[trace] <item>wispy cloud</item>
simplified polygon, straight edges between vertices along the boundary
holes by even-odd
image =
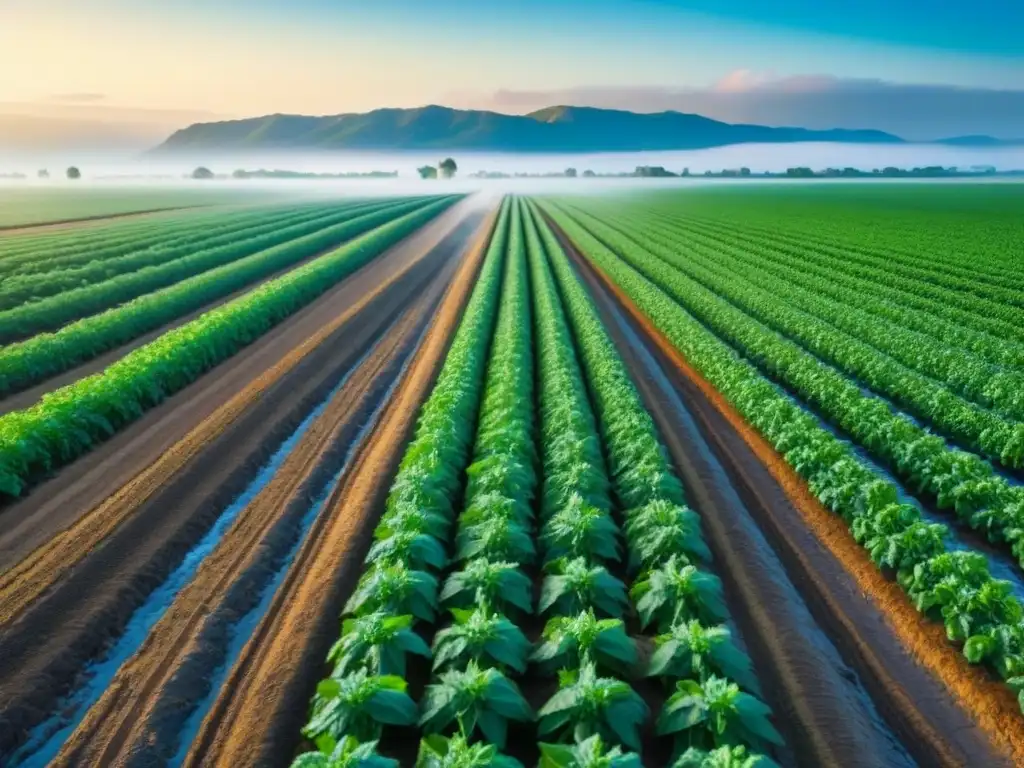
[[[103,101],[107,98],[106,94],[100,93],[80,92],[78,93],[60,93],[50,95],[49,101],[54,102],[68,104],[89,104]]]
[[[779,76],[740,69],[703,88],[590,86],[555,90],[500,90],[488,95],[452,94],[452,99],[461,106],[483,108],[519,113],[557,104],[624,109],[641,112],[673,110],[694,113],[730,122],[825,129],[838,127],[876,129],[891,132],[912,140],[928,140],[957,135],[987,134],[1002,138],[1024,138],[1024,90],[1015,90],[908,84],[872,79],[847,79],[823,75]]]

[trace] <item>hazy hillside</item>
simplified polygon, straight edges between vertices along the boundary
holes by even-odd
[[[171,135],[157,150],[347,149],[382,150],[410,149],[467,150],[514,152],[590,152],[700,149],[742,143],[770,143],[808,141],[868,143],[900,143],[903,139],[880,131],[842,129],[826,131],[730,124],[695,115],[672,112],[641,114],[626,111],[560,106],[548,108],[523,116],[429,106],[415,109],[381,109],[367,113],[317,117],[281,114],[240,120],[194,124]]]

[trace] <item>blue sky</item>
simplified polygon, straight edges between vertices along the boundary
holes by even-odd
[[[34,104],[92,115],[132,110],[139,120],[160,113],[237,116],[284,112],[320,114],[432,103],[520,112],[561,100],[650,111],[665,108],[702,112],[723,119],[828,127],[828,120],[856,121],[843,127],[873,127],[915,133],[1024,132],[1024,0],[860,0],[854,2],[819,0],[523,0],[496,2],[477,0],[121,0],[0,0],[0,67],[19,76],[0,81],[0,104]]]

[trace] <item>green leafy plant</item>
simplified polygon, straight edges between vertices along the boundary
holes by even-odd
[[[362,577],[345,608],[345,613],[360,615],[380,611],[397,615],[410,614],[420,620],[433,621],[437,602],[437,580],[432,574],[406,567],[403,563],[384,563],[370,568]]]
[[[434,669],[462,666],[470,660],[483,664],[490,664],[508,667],[521,674],[525,672],[530,648],[529,642],[518,627],[502,615],[488,612],[482,608],[472,611],[453,609],[452,614],[455,620],[453,625],[438,632],[433,645]]]
[[[368,564],[378,565],[384,562],[401,563],[415,570],[428,570],[439,571],[446,565],[447,558],[443,545],[431,535],[409,531],[395,533],[389,537],[377,540],[369,550],[366,560]]]
[[[386,725],[408,726],[417,721],[417,704],[407,695],[405,679],[395,676],[377,676],[368,674],[365,670],[358,670],[340,679],[326,679],[319,683],[314,701],[313,714],[302,733],[318,743],[325,734],[335,741],[347,735],[366,743],[379,738],[382,727]]]
[[[321,751],[304,753],[295,758],[290,768],[399,768],[398,761],[377,754],[377,741],[361,743],[352,736],[344,736],[339,741],[325,734],[317,740],[321,747]]]
[[[767,744],[783,744],[782,738],[770,721],[771,710],[758,698],[740,690],[738,685],[722,678],[712,676],[703,681],[683,680],[676,683],[676,691],[664,705],[657,722],[657,732],[661,735],[678,734],[682,743],[703,748],[742,744],[758,747]]]
[[[501,754],[495,746],[481,743],[471,744],[459,733],[449,739],[439,734],[427,735],[421,742],[415,768],[523,768],[518,760]]]
[[[723,625],[706,627],[696,620],[692,620],[672,626],[668,632],[657,637],[655,641],[656,648],[649,661],[648,675],[661,677],[706,679],[713,675],[734,680],[741,686],[749,690],[758,690],[758,686],[749,657],[733,644],[729,629]]]
[[[430,650],[422,638],[412,630],[412,615],[394,616],[381,612],[375,612],[364,616],[347,619],[343,622],[342,635],[329,651],[328,660],[335,665],[332,676],[338,679],[362,667],[375,675],[405,675],[407,654],[414,654],[429,658]]]
[[[592,562],[612,562],[620,560],[618,537],[618,528],[607,511],[587,504],[581,495],[574,493],[566,504],[552,515],[544,524],[541,534],[541,542],[545,549],[545,560],[549,562],[563,558],[571,559],[582,558]]]
[[[635,603],[643,628],[655,624],[664,630],[693,618],[715,622],[725,620],[727,616],[723,598],[721,581],[714,575],[699,570],[680,556],[674,556],[661,566],[647,572],[634,585],[630,593]]]
[[[756,753],[750,754],[743,745],[736,746],[724,746],[707,751],[692,747],[688,749],[672,764],[672,768],[778,768],[777,764],[766,756]]]
[[[599,736],[595,734],[581,742],[570,745],[540,743],[541,759],[539,768],[643,768],[638,754],[630,752],[624,752],[618,747],[606,747]]]
[[[689,557],[710,561],[711,553],[701,535],[699,517],[690,509],[663,499],[657,499],[642,507],[628,512],[625,533],[630,545],[631,557],[631,566],[634,571],[652,568],[667,560],[674,554],[681,553]]]
[[[495,562],[481,557],[467,562],[462,569],[451,574],[445,582],[440,595],[441,604],[456,607],[471,607],[475,605],[484,605],[499,610],[513,608],[525,613],[532,613],[532,586],[528,577],[519,570],[517,564],[510,562]]]
[[[531,661],[540,663],[548,669],[577,669],[590,662],[613,670],[626,670],[637,662],[636,646],[626,632],[621,619],[597,619],[593,611],[589,610],[571,617],[556,616],[549,620],[544,628],[542,641],[531,655]]]
[[[486,739],[500,749],[504,748],[509,720],[527,722],[533,719],[533,712],[516,685],[497,669],[481,667],[471,660],[463,670],[448,670],[441,673],[436,682],[427,687],[422,706],[421,726],[429,732],[439,732],[456,722],[461,734],[468,740],[478,728]]]
[[[570,560],[558,560],[549,565],[550,574],[544,578],[538,609],[542,613],[551,612],[557,615],[570,615],[591,609],[612,617],[623,617],[628,606],[628,600],[624,583],[613,576],[602,566],[589,564],[583,557]]]
[[[613,678],[599,677],[594,664],[586,664],[577,671],[563,671],[560,675],[560,688],[539,710],[540,720],[538,733],[542,736],[560,734],[580,742],[598,734],[606,742],[622,744],[634,750],[640,749],[639,728],[649,716],[649,710],[640,696],[626,683]]]

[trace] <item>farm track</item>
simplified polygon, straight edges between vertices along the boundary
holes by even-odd
[[[374,429],[354,458],[349,472],[333,492],[298,553],[270,607],[240,655],[182,763],[192,768],[211,765],[272,766],[288,764],[300,741],[300,729],[307,715],[309,698],[323,672],[327,651],[335,639],[342,606],[359,578],[375,522],[414,425],[419,408],[433,386],[483,260],[496,216],[492,213],[473,248],[458,270],[399,386],[387,404]]]
[[[593,296],[626,361],[635,369],[637,382],[702,519],[738,615],[741,631],[765,680],[769,698],[799,765],[901,765],[911,758],[913,764],[943,766],[1021,764],[1021,751],[1012,734],[1020,728],[1013,696],[966,663],[945,640],[941,627],[927,626],[895,585],[887,581],[850,537],[841,520],[820,507],[777,456],[728,407],[613,285],[561,238]]]
[[[458,204],[359,270],[189,386],[152,409],[127,428],[60,471],[57,476],[36,486],[26,497],[0,510],[0,585],[6,576],[2,573],[119,490],[144,469],[158,460],[195,427],[249,387],[248,402],[272,383],[271,374],[284,360],[293,366],[311,346],[308,342],[345,311],[382,285],[385,280],[416,261],[462,221],[475,204],[468,202]],[[256,390],[249,386],[257,381]]]
[[[398,376],[452,277],[458,260],[449,258],[351,374],[263,490],[244,509],[214,552],[204,561],[197,574],[150,633],[142,649],[121,671],[51,765],[141,765],[166,762],[173,756],[187,710],[205,695],[204,685],[224,658],[228,637],[227,629],[259,600],[259,593],[299,534],[300,523],[316,497],[334,474]]]
[[[70,467],[45,486],[44,504],[36,493],[0,517],[15,524],[4,528],[4,567],[13,566],[0,576],[0,655],[12,662],[0,669],[0,691],[6,704],[0,729],[0,755],[24,736],[24,728],[44,717],[87,660],[96,656],[121,630],[132,613],[247,484],[274,449],[395,318],[420,293],[480,218],[461,204],[378,258],[246,351],[191,386],[122,435]]]

